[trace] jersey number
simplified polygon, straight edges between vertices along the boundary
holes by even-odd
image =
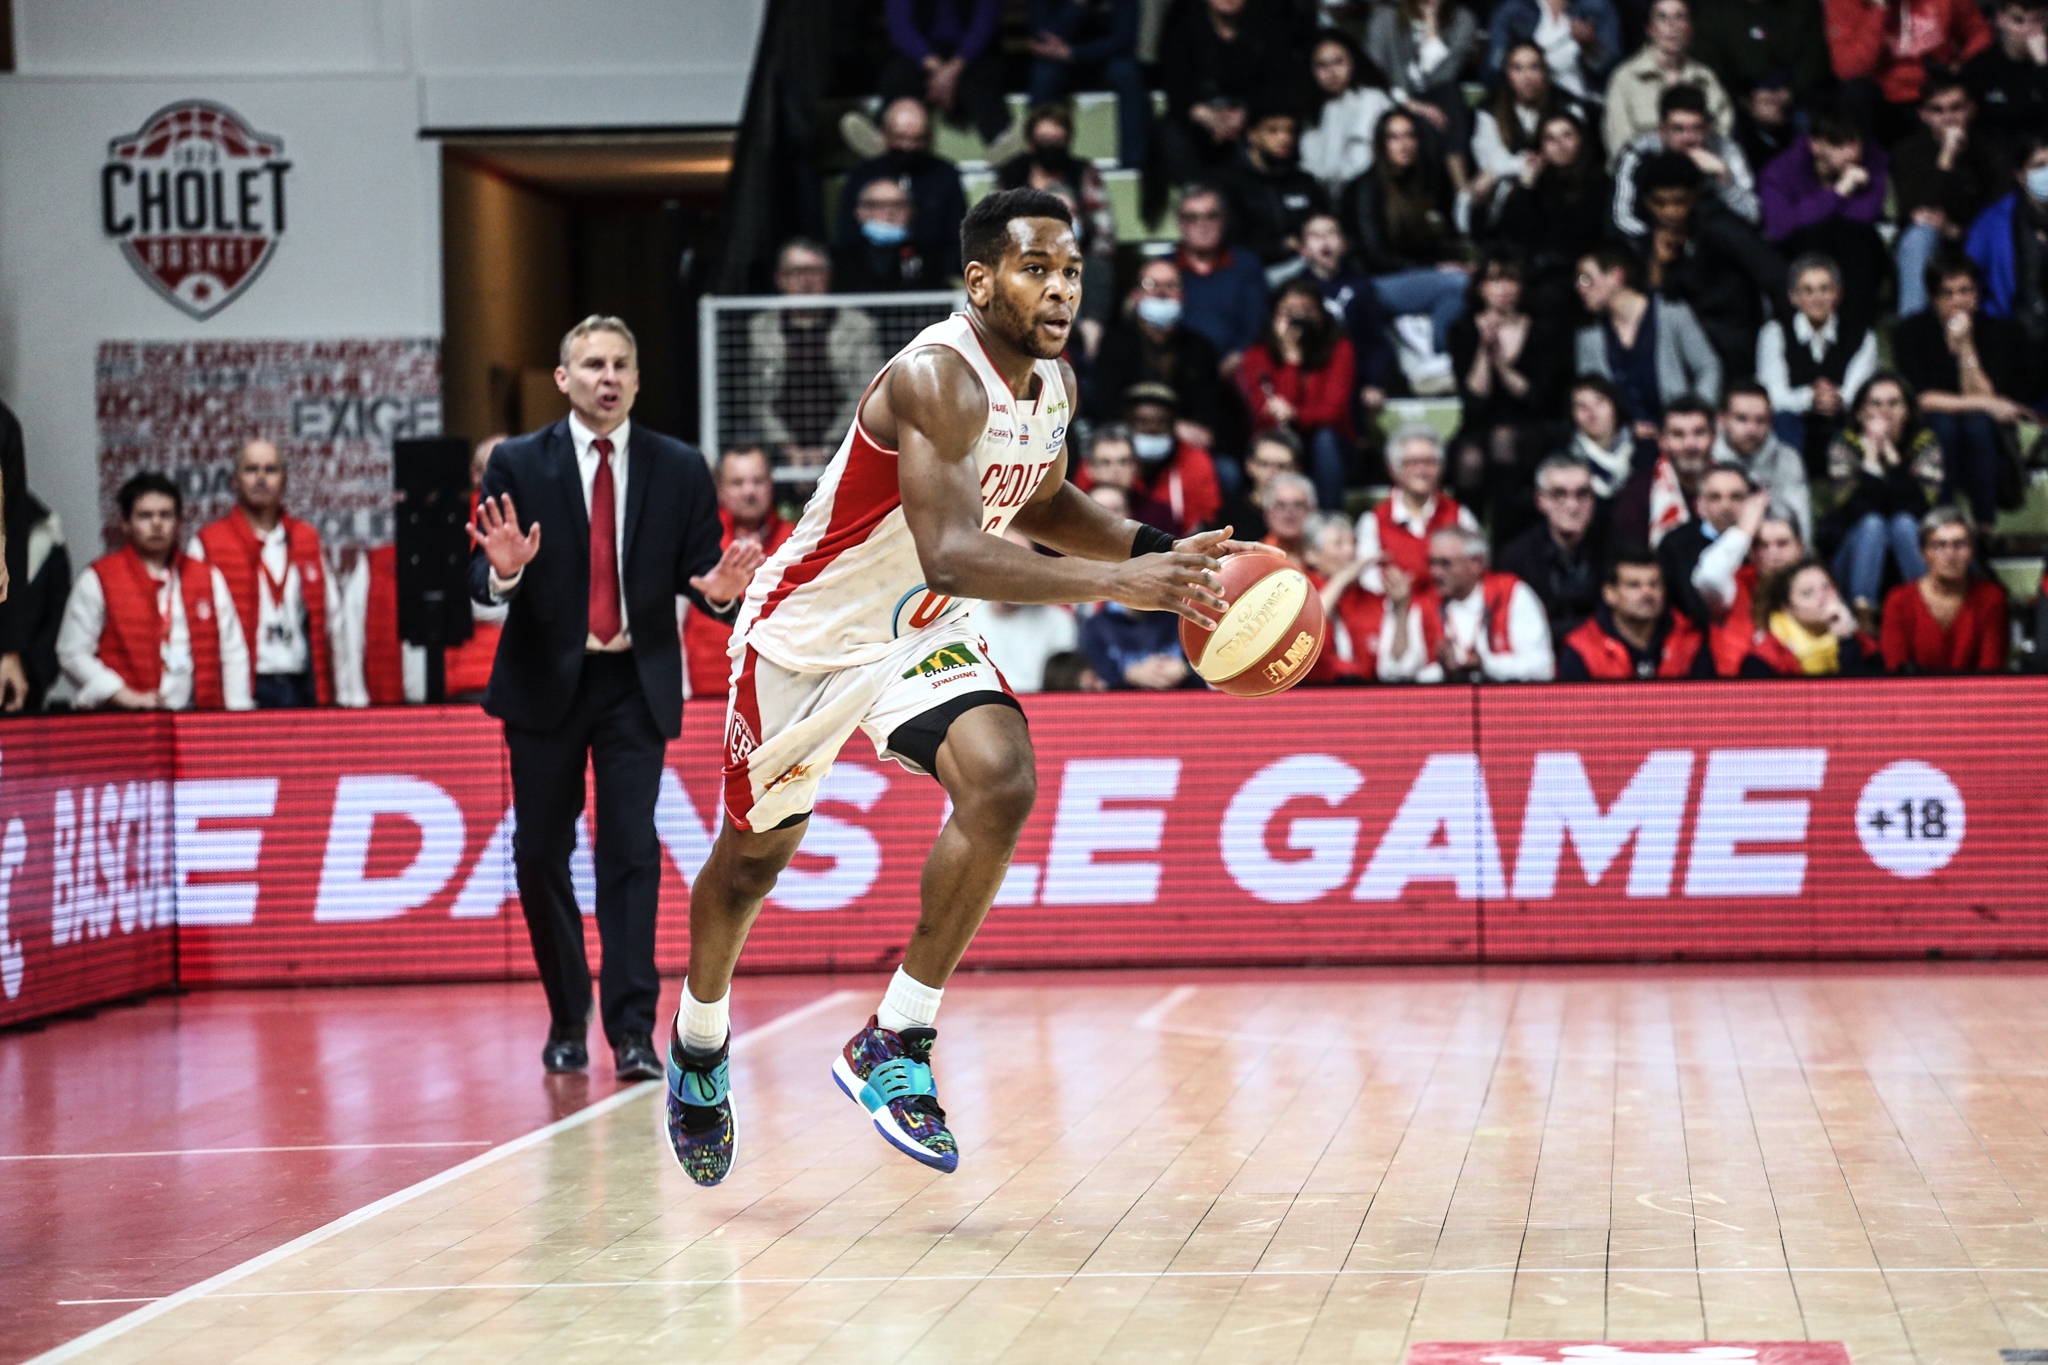
[[[950,596],[937,594],[928,590],[911,614],[909,624],[914,629],[920,629],[930,624],[941,616],[951,604],[953,600]]]

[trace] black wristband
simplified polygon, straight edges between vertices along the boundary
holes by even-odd
[[[1141,523],[1136,531],[1131,552],[1132,558],[1151,553],[1163,553],[1172,551],[1175,543],[1174,537],[1159,528]]]

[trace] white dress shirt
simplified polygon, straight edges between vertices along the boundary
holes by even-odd
[[[1508,652],[1493,653],[1485,620],[1484,588],[1476,587],[1463,598],[1447,602],[1443,608],[1444,638],[1466,651],[1476,651],[1482,677],[1489,681],[1550,681],[1556,671],[1547,614],[1538,596],[1525,584],[1517,582],[1509,598]],[[1396,657],[1392,649],[1396,620],[1389,614],[1382,623],[1377,674],[1384,681],[1444,682],[1443,666],[1426,652],[1420,608],[1411,602],[1408,613],[1408,650]]]
[[[614,485],[614,536],[620,604],[621,632],[610,641],[599,641],[594,634],[586,637],[586,652],[620,652],[630,649],[632,643],[625,596],[623,541],[627,488],[628,446],[630,439],[630,419],[626,419],[607,437],[612,443],[610,462]],[[599,455],[594,444],[599,438],[573,412],[567,420],[577,460],[587,519],[590,515]],[[523,567],[509,579],[501,579],[493,570],[488,577],[491,595],[502,602],[515,589],[523,577]]]
[[[288,531],[281,520],[267,534],[259,532],[263,572],[257,574],[258,616],[254,654],[255,674],[290,676],[307,672],[311,666],[310,647],[302,627],[306,617],[299,570],[289,559]],[[343,629],[343,609],[332,570],[322,574],[323,599],[333,674],[335,704],[347,707],[366,707],[368,700],[362,681],[361,651]],[[203,561],[207,559],[204,541],[195,534],[187,545],[187,555]],[[282,573],[282,595],[274,599],[269,579]]]
[[[55,647],[60,665],[76,689],[75,704],[80,710],[101,707],[130,683],[98,658],[98,648],[106,623],[105,589],[95,568],[89,565],[73,583]],[[162,670],[156,692],[164,709],[183,710],[191,706],[194,670],[190,631],[175,572],[149,569],[158,585],[158,611],[170,613],[171,629],[161,648]],[[246,710],[252,707],[247,648],[227,585],[218,571],[209,569],[221,660],[224,701],[228,710]]]
[[[1425,536],[1430,522],[1437,512],[1437,495],[1433,495],[1419,511],[1410,512],[1404,494],[1397,489],[1388,495],[1392,502],[1392,520],[1399,526],[1419,537]],[[1380,557],[1381,549],[1376,510],[1369,509],[1358,518],[1355,526],[1356,558],[1372,562]],[[1359,576],[1358,583],[1369,592],[1384,593],[1384,584],[1379,563],[1369,563]],[[1457,520],[1458,528],[1477,532],[1481,527],[1469,509],[1461,506]],[[1427,584],[1419,583],[1413,585],[1418,592],[1426,588]]]
[[[1786,324],[1774,321],[1765,324],[1759,331],[1756,355],[1756,376],[1767,391],[1774,411],[1804,414],[1811,410],[1814,399],[1813,385],[1792,386],[1790,382],[1787,352]],[[1839,315],[1833,315],[1817,330],[1803,312],[1797,312],[1790,325],[1793,343],[1803,347],[1817,363],[1839,339]],[[1862,342],[1847,364],[1840,390],[1846,398],[1852,398],[1877,369],[1878,353],[1875,332],[1866,332]]]

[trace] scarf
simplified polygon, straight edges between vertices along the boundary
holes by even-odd
[[[1811,632],[1786,612],[1780,611],[1772,614],[1768,621],[1768,630],[1797,658],[1802,674],[1809,676],[1835,675],[1840,671],[1840,641],[1832,632]]]
[[[1680,480],[1669,460],[1660,455],[1654,468],[1649,499],[1648,539],[1651,549],[1657,548],[1665,536],[1691,518]]]
[[[1611,499],[1627,481],[1632,471],[1634,455],[1634,444],[1631,435],[1625,431],[1619,434],[1617,445],[1611,451],[1600,445],[1583,432],[1577,434],[1574,441],[1575,451],[1591,465],[1594,490],[1597,497],[1603,500]]]

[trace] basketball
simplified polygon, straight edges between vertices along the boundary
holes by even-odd
[[[1306,677],[1322,650],[1328,629],[1319,594],[1306,575],[1278,554],[1245,551],[1227,556],[1222,561],[1220,594],[1229,606],[1212,631],[1183,618],[1180,627],[1182,646],[1195,672],[1215,688],[1237,697],[1260,697],[1286,690]]]

